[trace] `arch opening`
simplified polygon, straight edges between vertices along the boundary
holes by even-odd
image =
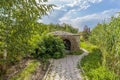
[[[71,50],[71,44],[70,40],[66,39],[62,40],[64,41],[65,49],[67,50]]]

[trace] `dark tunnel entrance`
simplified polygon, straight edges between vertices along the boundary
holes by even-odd
[[[71,42],[67,39],[62,40],[64,41],[65,49],[67,50],[71,50]]]

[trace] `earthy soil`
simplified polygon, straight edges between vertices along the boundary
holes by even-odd
[[[7,70],[7,74],[5,75],[3,79],[0,80],[10,80],[10,78],[21,72],[27,65],[28,63],[31,59],[24,59],[22,60],[18,63],[12,66]],[[37,67],[36,71],[32,74],[31,79],[32,80],[42,80],[42,79],[44,76],[47,70],[50,63],[49,62],[46,64],[46,68],[44,70],[43,67],[42,63],[41,65]]]
[[[31,59],[24,59],[14,65],[10,66],[9,69],[8,69],[6,74],[3,78],[3,80],[8,80],[15,75],[23,70],[27,65],[30,60]]]
[[[31,80],[42,80],[50,64],[51,63],[47,63],[44,67],[46,68],[43,69],[43,64],[42,66],[40,65],[33,74],[31,78]],[[45,66],[46,66],[47,67],[45,67]]]

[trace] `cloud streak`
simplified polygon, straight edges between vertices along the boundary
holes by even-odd
[[[87,25],[92,28],[94,26],[98,23],[103,22],[103,20],[107,19],[111,19],[109,18],[114,15],[116,11],[117,12],[120,11],[120,8],[114,8],[104,9],[105,8],[107,7],[106,3],[106,1],[102,0],[49,0],[49,3],[55,4],[58,7],[54,7],[54,10],[50,15],[43,17],[42,22],[47,23],[67,23],[73,25],[75,27],[80,29],[81,31],[84,25]],[[97,8],[93,8],[96,7],[100,4],[102,5]],[[88,10],[92,7],[92,9],[93,11]],[[103,6],[103,1],[105,6],[106,5],[104,8]],[[97,11],[100,9],[102,9],[103,7],[103,10]],[[116,2],[112,0],[114,3]],[[88,12],[92,12],[93,13],[90,13]],[[99,9],[97,10],[96,10],[94,9]],[[94,7],[92,6],[95,5]],[[86,13],[87,11],[87,14],[84,13]]]
[[[89,27],[93,27],[98,23],[100,23],[104,21],[104,20],[108,20],[112,17],[110,16],[114,16],[118,10],[119,12],[120,10],[120,9],[109,9],[111,10],[106,10],[102,12],[98,13],[91,14],[80,17],[74,18],[70,18],[66,16],[63,17],[59,19],[61,24],[62,23],[64,23],[62,22],[70,24],[80,29],[81,30],[83,29],[81,28],[85,25],[89,25]]]
[[[89,5],[92,3],[98,3],[102,1],[103,0],[56,0],[58,1],[54,0],[49,0],[49,3],[56,4],[57,6],[58,7],[54,7],[54,9],[53,13],[48,16],[43,17],[43,21],[46,23],[50,23],[48,22],[53,23],[59,23],[60,22],[59,19],[65,16],[71,17],[68,15],[73,15],[71,14],[77,11],[84,10],[82,9],[86,9],[91,6]]]

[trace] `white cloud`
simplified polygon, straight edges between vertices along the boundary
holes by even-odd
[[[43,22],[48,23],[67,23],[73,25],[75,27],[80,28],[78,29],[82,30],[82,27],[85,25],[89,25],[87,26],[91,27],[95,26],[98,22],[103,22],[103,20],[108,19],[110,19],[111,16],[115,15],[115,11],[116,12],[120,11],[120,9],[112,9],[108,8],[111,10],[106,10],[102,12],[91,14],[89,14],[89,13],[89,9],[87,14],[88,14],[90,15],[85,15],[86,14],[86,11],[84,15],[84,12],[84,11],[90,7],[94,4],[96,5],[97,4],[103,1],[104,2],[103,0],[48,0],[50,4],[51,3],[54,4],[58,7],[54,7],[54,11],[50,14],[50,16],[45,17]],[[117,1],[115,2],[113,3],[118,3],[119,5],[119,2],[118,1],[120,1],[120,0],[110,0],[112,3],[112,1]],[[97,12],[98,10],[94,11],[90,11],[91,12]],[[82,11],[83,11],[83,13],[79,13]],[[116,5],[118,4],[113,4]],[[103,8],[102,11],[104,8],[103,6]],[[82,16],[83,15],[85,16]]]
[[[94,26],[99,22],[103,22],[103,21],[111,18],[112,15],[113,17],[116,13],[116,12],[120,11],[120,9],[109,9],[111,10],[106,10],[102,12],[88,15],[80,17],[74,18],[69,17],[71,16],[65,16],[59,19],[60,21],[60,23],[67,23],[73,25],[73,26],[78,28],[81,29],[83,29],[81,28],[85,26],[83,25],[92,25],[88,27],[93,27]]]
[[[59,10],[64,8],[67,7],[71,7],[72,10],[75,10],[74,7],[78,9],[77,10],[85,9],[89,7],[91,3],[98,3],[102,1],[103,0],[48,0],[48,2],[54,4],[58,6],[54,9],[60,9]],[[57,7],[58,7],[59,8],[57,8]]]
[[[52,3],[57,5],[57,7],[54,7],[54,10],[56,10],[60,12],[60,11],[64,12],[61,14],[61,17],[65,16],[69,17],[67,16],[71,17],[69,16],[74,17],[70,15],[74,13],[74,12],[84,10],[88,8],[89,6],[90,8],[90,4],[93,3],[98,3],[102,1],[103,0],[56,0],[58,1],[54,0],[49,0],[49,3]]]
[[[103,0],[87,0],[93,3],[98,3],[102,1]]]

